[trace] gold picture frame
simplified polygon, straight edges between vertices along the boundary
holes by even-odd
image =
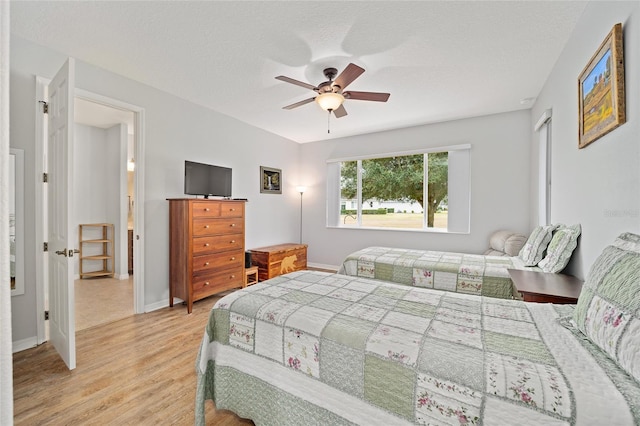
[[[579,150],[626,122],[625,106],[623,39],[622,24],[618,23],[612,29],[590,60],[578,78],[579,128]]]
[[[260,167],[260,193],[278,194],[282,194],[282,171],[279,169],[261,166]]]

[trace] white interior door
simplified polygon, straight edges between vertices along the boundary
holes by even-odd
[[[73,166],[74,98],[74,60],[70,57],[48,86],[48,215],[49,298],[50,340],[70,370],[76,367],[74,288],[72,259],[75,243],[71,240],[72,222]]]

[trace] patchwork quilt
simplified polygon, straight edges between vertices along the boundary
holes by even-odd
[[[537,267],[526,267],[519,257],[492,256],[445,252],[382,247],[369,247],[352,253],[346,257],[338,272],[347,275],[384,280],[402,284],[468,294],[473,294],[499,298],[510,299],[515,295],[512,282],[507,269],[541,270]]]
[[[564,425],[599,424],[632,425],[640,423],[640,385],[573,328],[570,319],[575,307],[568,305],[537,304],[424,289],[357,277],[313,271],[297,271],[239,290],[218,300],[210,313],[197,359],[196,425],[204,425],[204,400],[213,399],[217,409],[228,409],[261,425],[329,425],[476,424],[493,425],[524,424]]]

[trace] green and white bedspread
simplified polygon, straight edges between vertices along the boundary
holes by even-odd
[[[346,257],[338,272],[346,275],[378,279],[402,284],[462,293],[509,299],[514,296],[513,284],[507,269],[541,270],[537,267],[526,267],[519,257],[490,256],[460,253],[381,247],[369,247],[352,253]]]
[[[197,359],[198,384],[196,400],[196,424],[204,425],[204,400],[213,398],[217,408],[230,410],[261,425],[331,425],[350,424],[375,425],[426,424],[543,425],[631,425],[640,423],[640,385],[570,326],[573,306],[530,303],[423,289],[355,277],[311,271],[298,271],[272,279],[229,294],[218,301],[211,311]]]

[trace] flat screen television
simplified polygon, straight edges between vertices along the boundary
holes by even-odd
[[[210,196],[219,197],[231,197],[232,185],[232,169],[230,168],[200,163],[185,160],[184,189],[185,194],[208,197]]]

